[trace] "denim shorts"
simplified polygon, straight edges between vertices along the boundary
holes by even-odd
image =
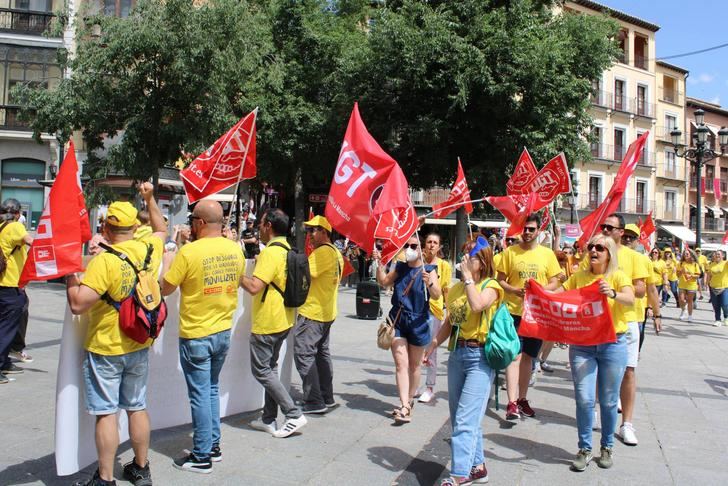
[[[131,411],[146,410],[146,391],[148,372],[148,347],[137,352],[114,356],[106,356],[86,351],[83,363],[83,370],[87,411],[92,415],[107,415],[116,413],[120,409]]]
[[[408,344],[415,346],[427,346],[431,341],[431,334],[430,330],[429,319],[419,320],[412,322],[406,320],[401,317],[400,318],[395,326],[395,338],[403,338],[407,340]]]

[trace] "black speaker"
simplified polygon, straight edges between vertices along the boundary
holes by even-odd
[[[358,319],[377,319],[380,315],[380,289],[378,283],[375,281],[364,281],[357,284],[356,303],[356,314]]]

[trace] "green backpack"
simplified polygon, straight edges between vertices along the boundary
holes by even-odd
[[[488,333],[484,347],[484,353],[485,359],[488,364],[493,370],[498,371],[507,367],[517,356],[521,352],[520,341],[515,329],[513,317],[510,314],[505,303],[501,303],[496,311],[490,324]],[[485,281],[481,288],[481,292],[490,280]],[[485,319],[485,312],[482,312],[482,319]]]

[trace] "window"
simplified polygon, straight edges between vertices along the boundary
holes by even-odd
[[[652,165],[648,155],[650,155],[647,149],[649,144],[645,144],[642,149],[642,152],[639,159],[638,164],[645,165]],[[644,132],[639,131],[638,130],[637,135],[638,138],[643,135]]]
[[[720,186],[721,194],[724,195],[728,195],[728,168],[722,167],[721,166],[720,173]]]
[[[625,94],[625,81],[616,79],[614,86],[614,109],[624,111],[625,106],[625,102],[624,98]]]
[[[648,39],[639,35],[635,35],[633,40],[634,46],[633,45],[634,57],[634,66],[641,69],[647,69],[648,47]]]
[[[678,98],[677,81],[676,79],[666,75],[663,75],[662,99],[668,102],[674,103],[678,103]]]
[[[646,100],[647,94],[647,90],[646,86],[638,85],[637,90],[637,114],[642,116],[646,116],[650,115],[649,110],[649,106]]]
[[[698,177],[696,173],[696,168],[695,164],[691,162],[690,167],[690,185],[691,189],[696,189],[698,186]]]
[[[624,149],[625,133],[624,129],[614,129],[614,147],[613,160],[621,161],[624,155]]]
[[[2,160],[2,172],[1,176],[2,182],[2,199],[13,198],[18,199],[28,216],[28,225],[31,229],[35,229],[44,206],[44,189],[35,181],[45,179],[45,162],[33,159],[16,158]]]
[[[637,213],[646,213],[648,210],[648,205],[646,197],[647,189],[647,182],[643,181],[636,181],[636,205],[635,209]]]
[[[618,56],[618,62],[623,63],[627,63],[627,52],[628,38],[628,34],[626,30],[620,30],[617,37],[618,47],[619,45],[620,52]]]
[[[663,216],[664,219],[673,220],[677,220],[676,201],[676,192],[670,191],[665,191],[665,213]]]
[[[666,177],[677,178],[677,174],[676,159],[674,151],[671,149],[665,150],[665,161],[664,174]]]
[[[602,176],[598,175],[589,175],[589,194],[588,209],[595,209],[601,203],[602,199],[601,195],[602,193],[601,189],[602,185]]]
[[[713,192],[713,181],[715,174],[715,167],[712,165],[705,165],[706,174],[705,179],[704,185],[705,183],[705,190],[708,192]]]
[[[597,126],[592,128],[592,140],[590,145],[591,153],[594,158],[598,158],[602,156],[600,148],[601,146],[602,128]]]
[[[136,4],[136,0],[103,0],[103,11],[106,16],[112,16],[124,18],[128,17],[131,10]]]

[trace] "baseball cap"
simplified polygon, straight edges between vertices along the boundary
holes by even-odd
[[[638,226],[637,225],[632,223],[633,224],[627,224],[624,229],[625,232],[630,232],[634,234],[635,236],[639,236],[641,232]]]
[[[129,227],[140,224],[137,218],[138,210],[129,202],[116,201],[110,205],[107,211],[106,223],[118,227]]]
[[[328,221],[324,216],[316,215],[311,220],[304,222],[304,225],[313,227],[316,226],[321,227],[325,229],[330,232],[332,231],[332,227]]]

